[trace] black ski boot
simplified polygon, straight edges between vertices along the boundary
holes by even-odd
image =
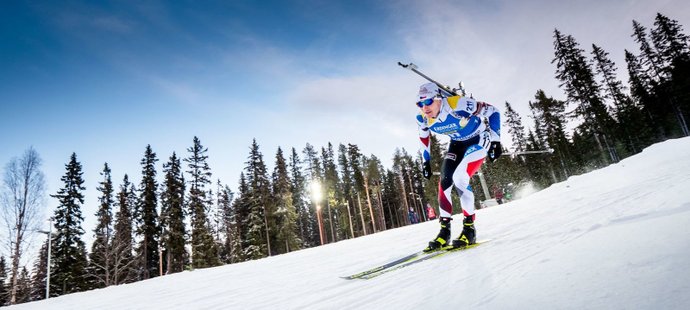
[[[472,216],[466,216],[463,221],[463,230],[459,237],[451,242],[454,248],[462,247],[466,247],[476,243],[476,233]]]
[[[426,253],[435,251],[447,245],[450,238],[450,232],[451,226],[450,224],[451,218],[440,218],[441,229],[439,233],[435,239],[429,242],[429,246],[422,251]]]

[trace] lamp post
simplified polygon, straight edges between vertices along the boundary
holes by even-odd
[[[317,212],[317,216],[319,231],[321,245],[325,244],[324,243],[324,239],[322,222],[321,215],[321,208],[319,202],[322,196],[321,189],[321,187],[318,181],[314,180],[311,184],[311,192],[313,201],[316,205]]]
[[[52,217],[47,220],[49,223],[49,229],[48,231],[38,230],[37,232],[46,234],[48,238],[47,259],[47,265],[46,286],[46,299],[49,299],[50,295],[50,285],[51,263],[51,254],[52,232]]]

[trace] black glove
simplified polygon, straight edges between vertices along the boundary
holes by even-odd
[[[493,141],[495,142],[491,142],[489,148],[488,153],[488,157],[490,162],[494,162],[497,159],[501,157],[502,151],[501,143],[497,141]]]
[[[423,165],[423,176],[428,180],[430,179],[432,174],[431,170],[431,166],[429,161],[425,161]]]

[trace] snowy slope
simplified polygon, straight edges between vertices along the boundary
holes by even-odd
[[[157,278],[143,282],[65,296],[8,308],[13,309],[448,309],[469,308],[494,309],[690,309],[690,161],[690,137],[665,142],[650,147],[640,154],[612,166],[570,179],[518,201],[479,211],[476,224],[479,238],[493,240],[473,249],[415,265],[368,280],[344,280],[338,277],[358,272],[420,249],[437,233],[438,223],[430,222],[387,231],[369,236],[255,261]],[[460,232],[459,218],[454,221],[453,237]]]

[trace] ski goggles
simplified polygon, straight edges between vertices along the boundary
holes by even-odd
[[[435,98],[436,97],[431,97],[433,98],[429,98],[416,102],[416,105],[420,108],[422,108],[424,106],[430,106],[433,102]]]

